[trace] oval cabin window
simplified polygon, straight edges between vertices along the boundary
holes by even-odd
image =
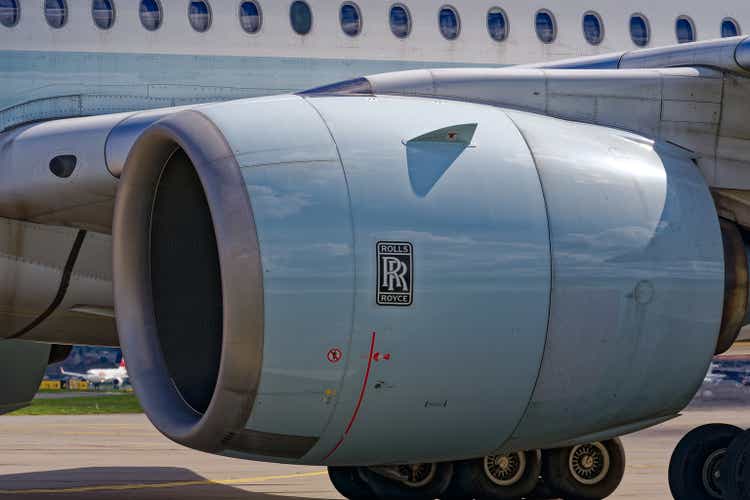
[[[551,12],[543,10],[536,13],[535,26],[537,35],[540,41],[547,44],[552,43],[556,37],[556,24],[553,16]]]
[[[139,11],[140,20],[144,28],[149,31],[157,31],[161,26],[163,19],[161,4],[158,0],[141,0]]]
[[[694,25],[691,19],[685,16],[680,16],[676,21],[675,30],[676,28],[676,35],[678,43],[687,43],[694,42],[696,38]]]
[[[300,35],[306,35],[311,31],[312,25],[312,12],[309,6],[305,1],[298,0],[293,2],[290,8],[290,21],[294,32]]]
[[[20,17],[20,11],[19,0],[0,0],[0,22],[4,27],[9,28],[16,26],[18,24]]]
[[[105,30],[109,30],[114,25],[115,15],[113,0],[92,0],[92,16],[94,24],[100,29]]]
[[[240,4],[239,11],[239,19],[242,29],[246,32],[252,34],[259,32],[262,25],[262,16],[260,7],[258,3],[254,1],[245,1]]]
[[[487,28],[491,38],[496,41],[500,42],[506,40],[508,33],[508,22],[504,10],[499,7],[493,7],[488,11],[487,18]]]
[[[631,15],[630,24],[630,31],[631,39],[636,46],[640,47],[644,47],[648,45],[650,40],[650,31],[647,19],[643,15],[637,14]]]
[[[191,27],[196,31],[201,33],[209,30],[212,20],[212,15],[210,6],[206,1],[200,0],[195,0],[190,2],[188,9],[188,16]]]
[[[460,19],[458,13],[455,8],[448,6],[443,6],[439,12],[439,20],[438,18],[440,32],[445,39],[449,40],[453,40],[457,39],[460,33]]]
[[[722,21],[721,28],[721,35],[723,38],[730,37],[739,36],[741,33],[738,23],[734,19],[730,18],[726,18]]]
[[[356,4],[348,2],[341,6],[340,13],[340,24],[343,32],[347,35],[352,37],[357,36],[361,32],[362,22],[361,12]]]
[[[404,5],[398,4],[391,7],[389,15],[390,28],[393,34],[398,38],[405,38],[409,36],[411,29],[411,17],[407,8]]]
[[[55,29],[60,29],[67,23],[68,13],[68,9],[66,0],[45,0],[45,6],[44,11],[46,20],[49,26]]]
[[[587,42],[592,45],[597,45],[601,43],[604,36],[603,23],[600,16],[596,13],[592,12],[587,12],[583,18],[583,28],[584,36]]]

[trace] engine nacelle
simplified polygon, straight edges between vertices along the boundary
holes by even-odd
[[[203,106],[168,116],[146,130],[130,151],[118,189],[114,225],[114,287],[118,329],[134,386],[149,417],[165,435],[190,447],[237,457],[314,464],[371,464],[437,461],[481,456],[500,449],[529,449],[616,435],[674,416],[689,402],[702,380],[717,343],[724,300],[724,259],[719,221],[706,184],[691,159],[680,150],[620,131],[461,102],[393,97],[313,97],[285,96]]]

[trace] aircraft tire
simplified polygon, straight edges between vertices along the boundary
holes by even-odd
[[[537,450],[489,456],[461,462],[454,465],[454,477],[449,490],[456,496],[460,493],[464,493],[464,498],[476,498],[484,500],[517,500],[528,497],[534,490],[538,483],[541,470],[541,452]]]
[[[716,474],[724,471],[722,465],[727,453],[727,449],[735,438],[743,431],[735,426],[723,424],[707,424],[692,430],[679,442],[671,457],[668,476],[671,493],[675,500],[712,500],[723,498],[723,483]]]
[[[750,499],[750,431],[744,431],[735,437],[730,444],[722,467],[721,472],[724,500],[745,500]]]
[[[544,483],[544,478],[542,477],[537,484],[535,488],[526,498],[526,500],[550,500],[558,498],[548,485]]]
[[[625,464],[625,456],[624,449],[620,440],[617,438],[606,441],[598,442],[544,451],[542,477],[555,495],[568,500],[597,500],[605,498],[611,495],[621,483],[624,474]]]
[[[431,500],[441,497],[446,491],[450,484],[453,474],[453,463],[418,464],[404,467],[410,467],[423,466],[425,472],[420,474],[413,482],[396,480],[385,477],[367,468],[361,468],[362,475],[378,499],[425,500]]]
[[[464,465],[464,463],[469,461],[458,461],[453,463],[453,476],[447,489],[440,498],[440,500],[473,500],[473,496],[471,492],[465,488],[465,486],[459,477],[459,471]]]
[[[368,483],[363,480],[358,467],[328,467],[328,475],[334,487],[341,495],[350,500],[376,500],[376,497]]]

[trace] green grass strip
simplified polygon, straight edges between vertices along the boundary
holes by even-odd
[[[30,406],[15,411],[10,415],[84,415],[107,414],[138,413],[142,413],[142,409],[133,393],[124,395],[81,397],[50,399],[35,399]]]

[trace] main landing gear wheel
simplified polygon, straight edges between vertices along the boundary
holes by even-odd
[[[746,500],[750,499],[750,431],[744,431],[735,437],[728,447],[721,471],[721,476],[723,479],[722,487],[724,500]]]
[[[363,480],[358,467],[328,467],[328,474],[331,481],[337,491],[346,498],[352,500],[375,500],[376,498],[368,483]]]
[[[672,495],[675,500],[709,500],[725,498],[722,477],[724,460],[731,442],[743,431],[735,426],[720,424],[709,424],[697,428],[690,432],[679,442],[672,455],[669,466],[669,484]]]
[[[622,444],[618,438],[606,441],[591,443],[546,451],[543,460],[543,477],[545,482],[555,494],[565,499],[586,500],[596,500],[608,497],[616,490],[622,480],[625,466],[625,456]]]
[[[456,464],[454,471],[454,478],[448,492],[448,498],[475,498],[483,500],[519,500],[529,495],[536,487],[541,471],[541,452],[534,450],[493,455]]]
[[[428,500],[432,500],[441,496],[447,490],[453,475],[453,463],[421,463],[379,468],[361,468],[361,474],[378,499]]]

